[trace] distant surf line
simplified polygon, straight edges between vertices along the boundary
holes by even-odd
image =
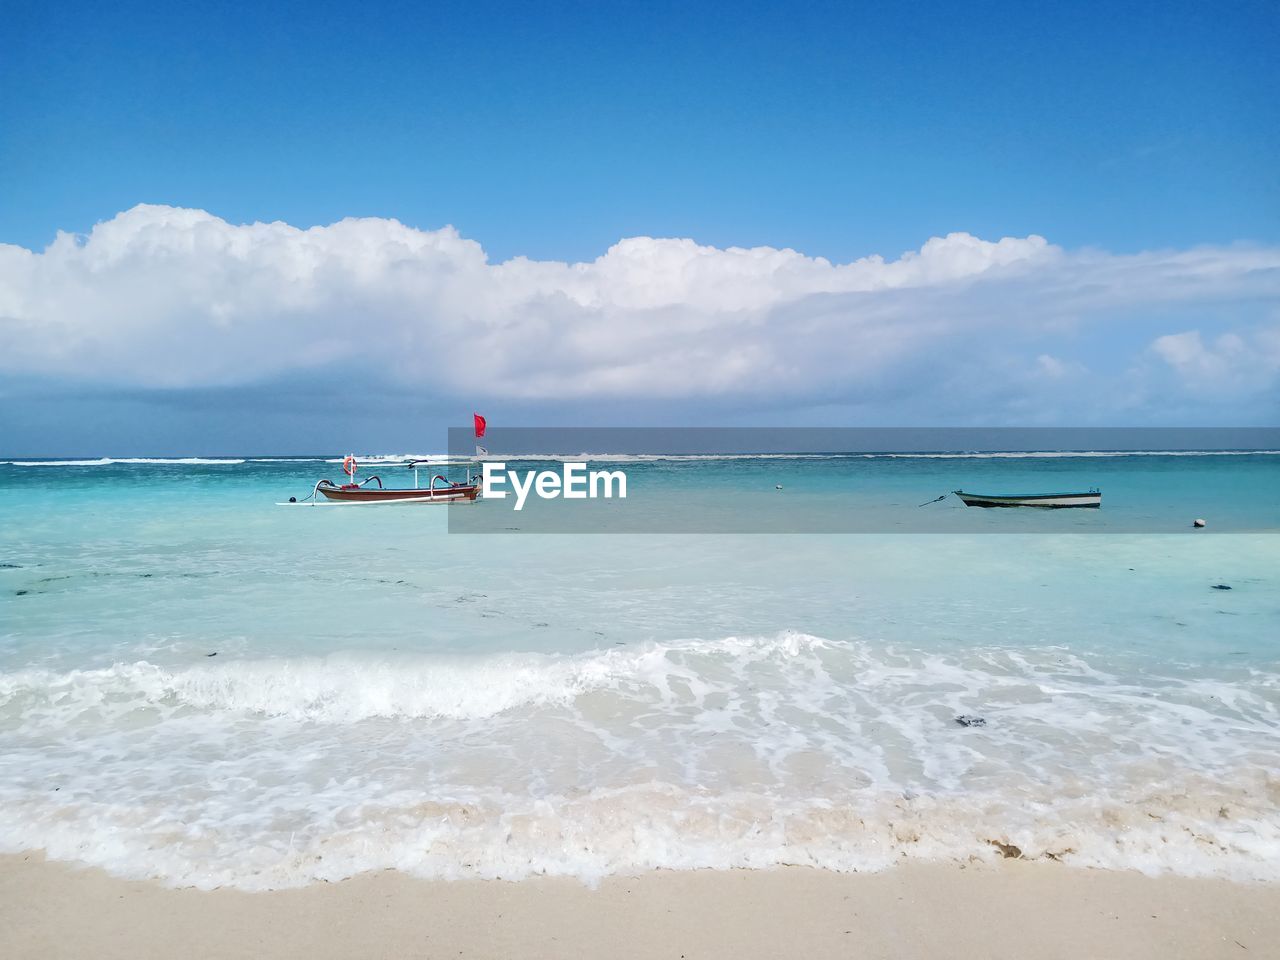
[[[1280,456],[1280,449],[1234,449],[1230,450],[1075,450],[1029,451],[867,451],[792,453],[640,454],[597,453],[504,453],[503,458],[510,461],[686,462],[771,460],[932,459],[1095,459],[1137,457],[1213,457]],[[19,467],[82,467],[166,465],[173,466],[236,466],[248,463],[342,463],[343,457],[247,457],[239,458],[191,457],[176,458],[156,457],[101,457],[94,459],[33,459],[0,461],[0,465]],[[369,464],[395,464],[410,460],[452,460],[449,454],[405,455],[366,454],[358,458]],[[475,459],[498,459],[497,453]]]

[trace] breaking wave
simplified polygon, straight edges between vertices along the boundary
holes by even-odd
[[[767,453],[675,454],[559,453],[490,453],[474,459],[487,460],[566,462],[571,461],[634,463],[661,462],[719,462],[769,460],[927,459],[999,460],[1120,458],[1135,457],[1213,457],[1280,456],[1280,450],[1148,450],[887,452]],[[121,465],[238,465],[246,463],[343,463],[343,457],[165,458],[101,458],[92,459],[40,460],[0,460],[0,464],[21,467],[87,467]],[[450,454],[369,454],[355,456],[361,464],[369,466],[406,463],[411,460],[442,463],[458,457]]]
[[[95,459],[61,460],[0,461],[9,465],[21,467],[85,467],[119,465],[237,465],[245,463],[245,459],[231,458],[204,458],[198,457],[176,458],[112,458],[104,457]]]
[[[908,858],[968,860],[1017,855],[1091,866],[1280,881],[1280,788],[1274,750],[1280,727],[1280,674],[1252,669],[1131,671],[1120,660],[1081,657],[1059,647],[1027,652],[990,648],[946,655],[790,633],[642,644],[570,655],[399,656],[369,653],[183,664],[123,663],[97,670],[23,670],[0,674],[0,766],[0,847],[92,862],[118,874],[199,886],[282,887],[391,867],[430,877],[604,876],[656,868],[719,868],[806,864],[836,870],[878,870]]]

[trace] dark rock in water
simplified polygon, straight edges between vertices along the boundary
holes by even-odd
[[[1234,589],[1230,586],[1225,584],[1216,584],[1212,586],[1212,589],[1219,590],[1229,590]]]
[[[1018,846],[1000,841],[996,840],[988,840],[987,842],[998,850],[1005,859],[1018,859],[1023,856],[1023,852]]]
[[[965,727],[982,727],[986,725],[986,721],[983,717],[972,715],[958,715],[953,720],[958,724]]]

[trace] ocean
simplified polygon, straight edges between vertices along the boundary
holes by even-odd
[[[389,868],[431,878],[601,877],[644,870],[803,865],[843,871],[884,869],[906,859],[1050,858],[1068,865],[1280,881],[1280,453],[1144,453],[864,456],[602,458],[628,471],[627,527],[540,532],[507,502],[466,506],[280,507],[340,471],[339,458],[164,458],[0,461],[0,845],[177,885],[282,888]],[[1088,488],[1104,489],[1101,511],[966,510],[954,499],[918,506],[959,486],[985,492]],[[497,521],[469,534],[458,517]],[[400,458],[372,459],[389,476]]]

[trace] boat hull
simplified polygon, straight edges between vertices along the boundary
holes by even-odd
[[[1047,494],[1041,495],[980,495],[954,491],[966,506],[990,508],[1001,507],[1031,507],[1047,509],[1078,508],[1100,508],[1101,500],[1101,492]]]
[[[476,500],[480,490],[478,483],[460,486],[410,489],[392,489],[364,488],[346,489],[334,486],[319,486],[318,490],[327,500],[340,503],[443,503]]]

